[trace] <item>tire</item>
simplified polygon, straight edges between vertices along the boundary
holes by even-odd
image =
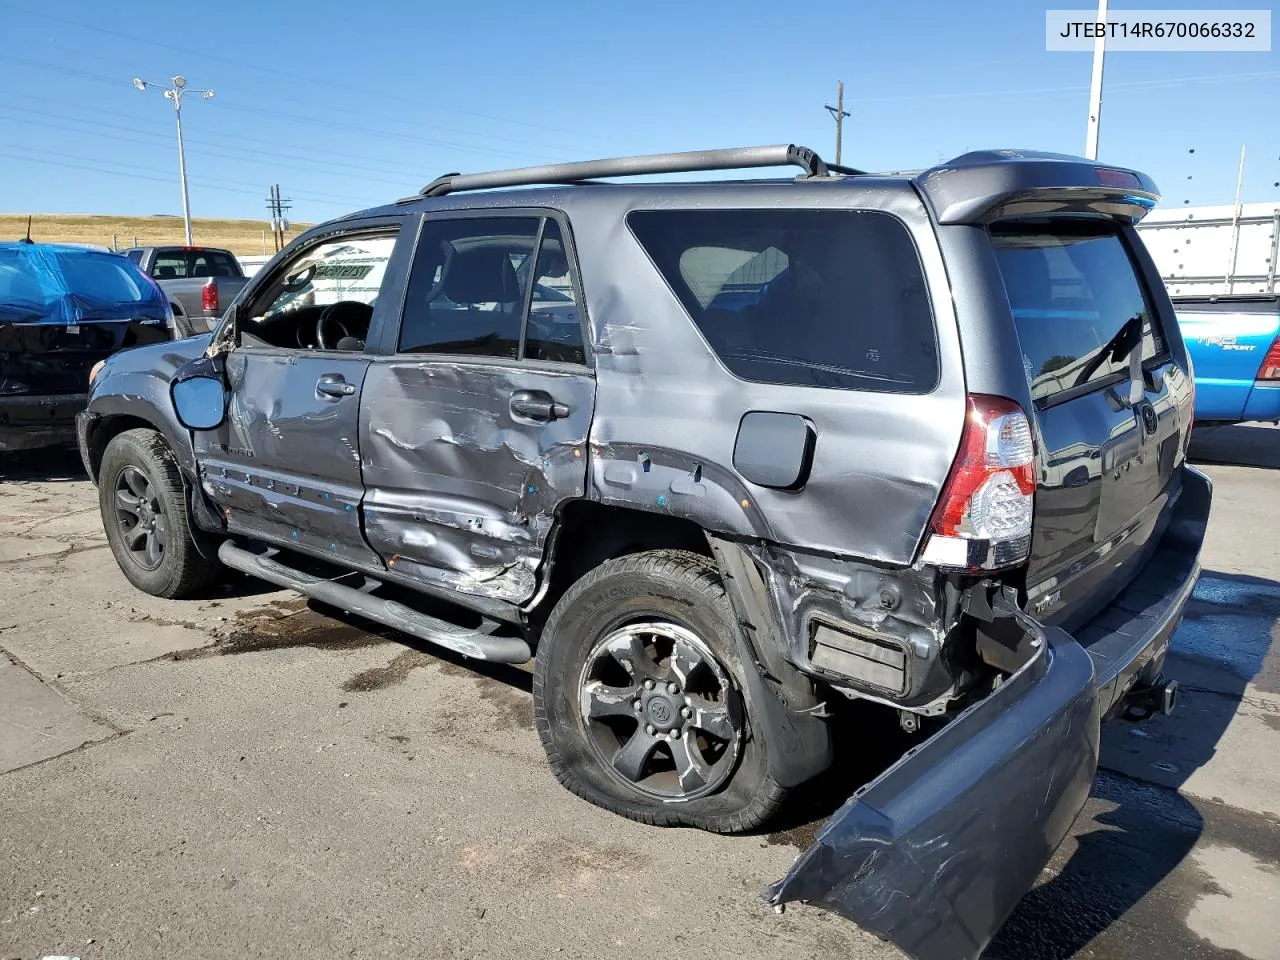
[[[691,826],[720,834],[756,829],[775,813],[789,792],[771,780],[765,741],[752,733],[752,704],[746,700],[743,668],[733,635],[736,625],[717,569],[708,558],[684,551],[657,550],[605,561],[571,586],[555,606],[542,633],[536,657],[533,691],[535,724],[554,774],[566,788],[589,802],[636,821],[659,826]],[[636,637],[645,653],[657,655],[637,668]],[[663,674],[662,650],[681,651],[668,657]],[[640,766],[633,760],[647,749],[652,751]],[[614,658],[619,649],[632,668]],[[701,656],[703,664],[686,669]]]
[[[153,430],[141,428],[122,432],[107,444],[100,467],[98,487],[101,516],[110,547],[123,574],[137,588],[156,597],[179,599],[195,595],[215,577],[220,566],[197,549],[190,524],[182,479],[172,454],[162,437]]]

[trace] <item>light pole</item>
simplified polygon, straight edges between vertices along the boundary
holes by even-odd
[[[178,75],[171,77],[169,86],[146,81],[135,77],[132,82],[137,89],[144,92],[149,86],[163,90],[163,96],[174,103],[177,129],[179,169],[181,183],[186,244],[190,246],[193,242],[191,220],[189,206],[181,116],[182,97],[187,90],[187,82],[184,77]],[[209,100],[215,95],[211,89],[189,91],[198,94],[202,100]]]
[[[1092,68],[1089,113],[1086,136],[1085,157],[1091,160],[1097,159],[1102,97],[1106,34],[1105,29],[1095,39]],[[1096,22],[1105,24],[1107,20],[1108,0],[1099,0]]]

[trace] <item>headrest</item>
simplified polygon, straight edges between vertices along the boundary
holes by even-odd
[[[442,293],[451,301],[459,304],[496,303],[512,303],[520,300],[522,292],[516,273],[506,250],[498,247],[491,247],[456,252],[443,279]]]

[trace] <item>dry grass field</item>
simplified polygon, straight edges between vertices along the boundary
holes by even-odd
[[[38,242],[69,242],[94,244],[111,247],[114,239],[118,248],[139,245],[181,244],[185,241],[182,217],[158,216],[127,217],[103,215],[53,214],[33,213],[32,218],[32,238]],[[267,253],[274,252],[267,222],[256,220],[194,218],[193,223],[193,239],[196,244],[226,248],[243,257],[264,254],[264,234]],[[27,214],[0,214],[0,241],[21,239],[26,233]],[[291,223],[286,239],[290,239],[311,225]]]

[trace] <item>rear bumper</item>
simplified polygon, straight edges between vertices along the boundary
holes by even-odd
[[[17,395],[0,397],[0,452],[27,450],[48,446],[70,444],[76,441],[75,424],[76,414],[84,409],[88,397],[83,394],[56,394],[52,395]]]
[[[765,892],[769,902],[810,901],[836,911],[892,941],[917,960],[952,960],[979,956],[1067,834],[1087,799],[1097,766],[1100,723],[1120,709],[1127,693],[1155,681],[1199,572],[1198,558],[1212,495],[1207,477],[1188,469],[1174,517],[1153,556],[1121,595],[1075,636],[1020,615],[1017,622],[1037,647],[1035,656],[996,689],[859,791],[830,819],[788,875]]]

